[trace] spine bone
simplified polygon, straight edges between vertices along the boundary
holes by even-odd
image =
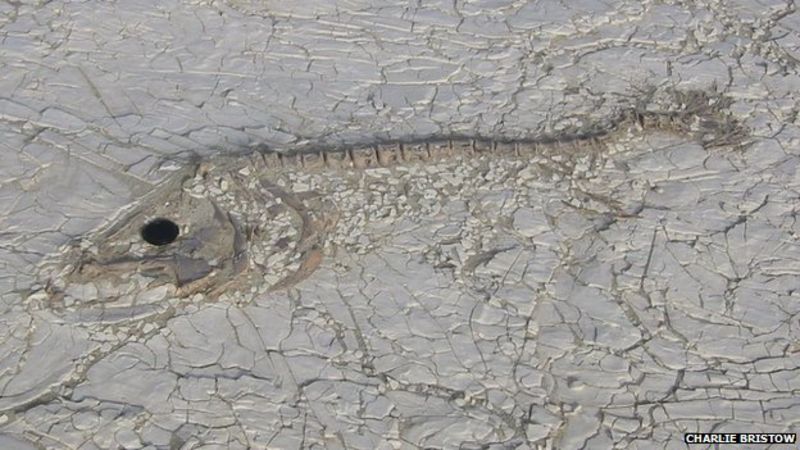
[[[581,133],[560,135],[542,135],[535,139],[511,140],[492,140],[481,138],[450,138],[402,143],[385,143],[340,149],[322,149],[281,152],[266,150],[258,151],[259,156],[250,158],[257,166],[276,170],[299,167],[309,171],[351,169],[368,169],[382,167],[390,167],[403,163],[415,163],[445,160],[452,157],[467,157],[493,154],[500,156],[523,156],[528,154],[589,151],[594,152],[605,150],[612,141],[632,128],[642,131],[651,130],[665,131],[683,134],[690,138],[696,137],[698,127],[706,132],[703,136],[703,143],[720,141],[723,145],[743,136],[744,132],[737,122],[729,118],[720,118],[714,115],[700,115],[687,112],[653,112],[632,108],[622,112],[614,119],[602,126],[591,127]]]
[[[427,143],[423,143],[401,144],[401,149],[403,160],[406,163],[423,162],[430,160],[430,155]]]

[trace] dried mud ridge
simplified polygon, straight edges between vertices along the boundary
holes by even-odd
[[[66,247],[54,260],[42,265],[42,284],[30,292],[28,305],[33,309],[48,310],[69,321],[79,323],[117,323],[145,317],[170,317],[181,303],[212,301],[223,295],[237,299],[236,293],[254,294],[289,288],[311,275],[319,267],[330,245],[325,238],[337,225],[337,210],[323,193],[313,189],[299,193],[288,188],[281,181],[291,174],[307,174],[345,171],[355,175],[365,170],[472,157],[524,158],[535,155],[559,155],[561,159],[553,165],[568,165],[573,158],[605,152],[622,138],[663,131],[700,143],[704,148],[745,146],[748,132],[726,112],[729,100],[694,91],[672,93],[672,102],[680,107],[670,111],[647,111],[638,107],[622,111],[611,120],[554,135],[512,141],[455,137],[409,142],[389,142],[333,149],[314,148],[283,152],[260,148],[246,156],[218,157],[181,170],[109,225]],[[182,225],[181,237],[173,243],[159,248],[142,243],[139,231],[148,220],[165,216]]]

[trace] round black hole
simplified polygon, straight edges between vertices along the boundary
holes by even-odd
[[[146,223],[141,229],[141,235],[144,240],[150,244],[157,246],[161,246],[169,244],[175,241],[179,234],[179,229],[178,225],[169,219],[157,218]]]

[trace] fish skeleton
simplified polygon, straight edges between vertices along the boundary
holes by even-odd
[[[65,246],[54,261],[43,265],[41,286],[29,295],[30,304],[73,322],[115,323],[174,311],[183,302],[213,301],[221,297],[242,299],[267,292],[289,288],[311,275],[337,243],[345,242],[349,228],[339,227],[340,209],[335,194],[365,188],[360,173],[374,173],[385,178],[400,166],[413,171],[434,163],[456,159],[507,158],[546,161],[550,170],[569,170],[569,159],[604,154],[622,137],[634,133],[668,132],[692,139],[707,147],[742,145],[747,134],[745,129],[705,94],[695,92],[681,110],[653,112],[634,107],[622,111],[609,121],[558,135],[542,135],[533,139],[501,140],[456,137],[402,142],[388,142],[342,148],[316,148],[282,152],[257,147],[251,154],[236,157],[222,156],[198,162],[178,171],[107,226]],[[143,228],[156,223],[177,226],[175,241],[153,246],[143,238]],[[315,180],[304,179],[314,174],[323,176]]]

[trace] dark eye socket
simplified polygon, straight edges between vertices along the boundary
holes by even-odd
[[[169,219],[161,218],[156,218],[146,223],[141,229],[140,233],[143,240],[152,245],[161,246],[169,244],[175,241],[179,234],[179,228],[177,224]]]

